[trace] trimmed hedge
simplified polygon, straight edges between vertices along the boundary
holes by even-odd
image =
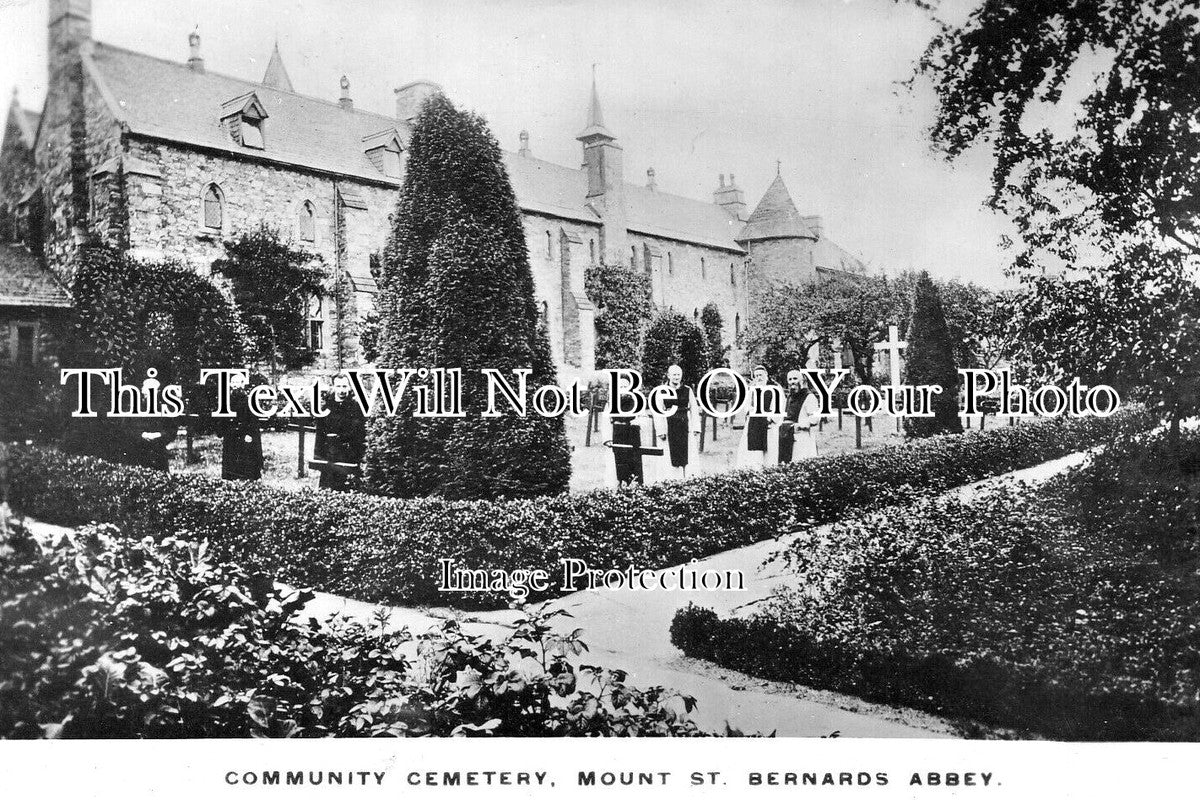
[[[1140,537],[1122,536],[1089,512],[1103,500],[1087,493],[1093,466],[1059,477],[1035,491],[1009,483],[964,500],[944,495],[849,518],[816,536],[801,536],[789,551],[797,577],[753,618],[721,618],[710,609],[690,606],[677,612],[671,627],[671,641],[684,652],[751,675],[853,694],[873,701],[907,705],[978,722],[1026,730],[1068,740],[1200,740],[1200,627],[1200,584],[1193,561],[1154,560]]]
[[[32,447],[14,446],[6,453],[10,477],[9,503],[25,514],[49,523],[74,526],[96,520],[118,524],[131,536],[157,535],[166,529],[210,540],[218,552],[249,568],[263,569],[283,581],[374,602],[503,606],[509,599],[500,593],[448,594],[437,591],[440,557],[472,569],[544,568],[556,579],[561,557],[582,558],[593,568],[663,568],[774,537],[798,526],[838,519],[852,510],[890,505],[919,489],[942,490],[1094,446],[1121,428],[1148,426],[1148,416],[1128,412],[1109,419],[1057,420],[925,440],[861,453],[839,454],[761,471],[738,471],[680,482],[511,501],[450,501],[433,498],[410,500],[316,490],[293,492],[252,482],[227,482],[203,475],[170,475]]]

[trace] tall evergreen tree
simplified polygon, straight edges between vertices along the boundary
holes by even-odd
[[[693,321],[677,311],[669,309],[658,314],[652,321],[644,337],[642,353],[642,375],[646,386],[652,387],[665,382],[667,370],[672,364],[678,364],[682,370],[684,383],[694,386],[708,369],[708,346],[703,332]]]
[[[482,368],[495,368],[515,382],[514,369],[532,369],[527,393],[557,381],[546,332],[538,323],[538,312],[522,223],[498,144],[479,115],[458,110],[443,95],[426,100],[411,137],[406,175],[390,239],[383,257],[379,301],[380,323],[378,366],[388,368],[462,368],[465,418],[448,419],[413,418],[413,393],[406,391],[397,414],[372,420],[365,471],[368,485],[380,493],[402,496],[438,495],[453,498],[532,497],[565,491],[570,475],[569,449],[561,417],[520,416],[507,412],[495,420],[480,417],[488,399]]]
[[[722,344],[723,328],[723,320],[717,304],[709,302],[702,310],[700,316],[700,323],[706,338],[708,353],[707,368],[712,369],[726,365],[729,346]]]
[[[963,429],[959,416],[958,389],[959,382],[954,359],[954,344],[950,336],[939,291],[927,271],[922,271],[917,277],[914,287],[912,318],[908,330],[908,345],[905,351],[906,376],[904,381],[909,385],[940,385],[943,393],[932,396],[934,417],[905,417],[904,424],[907,435],[911,437],[926,437],[946,433],[961,433]]]

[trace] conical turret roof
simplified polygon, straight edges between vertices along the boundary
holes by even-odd
[[[595,73],[594,68],[588,117],[585,130],[576,138],[582,140],[598,135],[612,139],[616,138],[605,126],[603,115],[599,99]]]
[[[777,174],[750,217],[740,234],[736,237],[738,242],[778,238],[816,238],[798,212],[781,176]]]
[[[287,92],[294,92],[294,89],[282,60],[277,41],[276,42],[262,81],[263,85]]]

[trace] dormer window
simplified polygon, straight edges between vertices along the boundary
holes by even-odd
[[[233,99],[222,105],[222,121],[233,140],[244,147],[256,149],[265,149],[265,121],[268,115],[265,108],[254,92]]]
[[[363,138],[364,151],[374,167],[387,177],[398,179],[402,177],[402,158],[403,148],[398,131],[392,127],[380,132]]]

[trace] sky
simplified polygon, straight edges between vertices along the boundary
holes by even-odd
[[[660,190],[709,200],[721,173],[735,174],[752,208],[779,168],[801,213],[823,216],[825,234],[876,270],[927,269],[934,275],[1002,286],[1006,253],[998,245],[1011,224],[982,206],[989,189],[990,154],[979,150],[950,165],[930,151],[927,135],[934,108],[931,87],[901,88],[935,29],[926,11],[890,0],[607,0],[108,0],[92,0],[95,39],[173,60],[187,60],[187,35],[198,25],[208,70],[259,81],[276,39],[296,91],[335,100],[344,73],[357,107],[393,114],[393,88],[418,79],[438,82],[456,104],[482,113],[505,149],[517,150],[519,130],[529,130],[533,155],[562,164],[579,165],[582,151],[575,139],[584,124],[594,63],[606,123],[623,147],[626,180],[644,183],[647,167],[654,167]],[[0,0],[0,102],[17,86],[22,105],[39,109],[45,94],[47,0]],[[962,0],[941,13],[962,15],[973,3]]]

